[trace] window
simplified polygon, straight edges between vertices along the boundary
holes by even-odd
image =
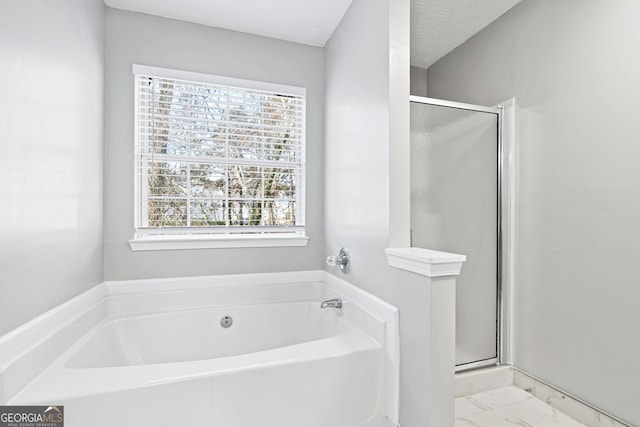
[[[135,237],[130,242],[133,250],[212,247],[305,245],[308,239],[304,234],[305,89],[280,85],[135,65],[133,71],[135,76],[136,194]]]

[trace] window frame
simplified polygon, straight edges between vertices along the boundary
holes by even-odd
[[[309,238],[306,234],[305,220],[306,152],[306,88],[244,79],[134,64],[132,70],[134,81],[134,168],[134,237],[128,241],[132,251],[153,250],[259,247],[307,246]],[[200,84],[211,84],[249,90],[265,91],[302,97],[304,103],[301,120],[300,173],[296,187],[296,224],[292,226],[253,226],[243,229],[244,226],[235,226],[233,230],[222,227],[175,227],[174,230],[190,230],[185,233],[160,233],[141,226],[141,207],[148,203],[148,199],[142,200],[140,163],[143,156],[141,151],[143,144],[140,140],[138,123],[140,108],[137,97],[137,79],[139,75],[178,80]]]

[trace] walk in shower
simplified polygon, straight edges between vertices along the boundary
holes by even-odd
[[[411,96],[411,245],[467,255],[467,261],[457,281],[456,296],[456,371],[500,364],[505,362],[507,333],[506,280],[509,275],[509,199],[509,150],[505,148],[505,106],[489,107]]]

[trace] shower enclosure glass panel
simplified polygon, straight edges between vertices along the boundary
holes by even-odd
[[[456,365],[460,368],[496,363],[498,355],[498,329],[499,209],[499,163],[499,114],[486,111],[477,111],[439,105],[411,102],[411,212],[412,246],[463,254],[468,258],[457,281],[456,296]]]

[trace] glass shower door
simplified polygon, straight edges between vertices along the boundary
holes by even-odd
[[[498,230],[499,216],[498,158],[499,148],[499,115],[489,107],[482,111],[416,102],[411,99],[411,212],[412,246],[463,254],[467,256],[461,275],[457,278],[456,299],[456,363],[457,369],[495,363],[498,356],[498,280],[499,258]]]

